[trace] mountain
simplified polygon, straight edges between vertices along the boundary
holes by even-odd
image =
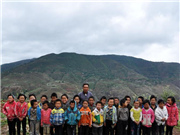
[[[154,94],[161,98],[162,91],[168,88],[170,90],[176,95],[176,98],[180,98],[180,64],[178,63],[152,62],[132,57],[115,55],[103,55],[99,56],[91,55],[85,55],[73,53],[63,53],[59,54],[50,54],[22,63],[17,66],[12,66],[14,63],[8,65],[13,68],[7,69],[2,65],[3,70],[2,75],[2,98],[6,98],[7,94],[11,93],[17,96],[18,93],[22,92],[26,94],[35,93],[39,97],[43,94],[47,94],[49,97],[52,92],[56,92],[60,95],[66,93],[72,98],[74,94],[76,94],[81,91],[81,87],[84,82],[88,82],[90,85],[90,91],[92,91],[96,99],[98,99],[104,95],[108,97],[113,96],[117,96],[121,98],[126,95],[130,95],[134,98],[139,95],[143,95],[147,97],[152,94]]]

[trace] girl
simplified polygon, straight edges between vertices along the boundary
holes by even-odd
[[[73,100],[77,102],[76,103],[78,110],[80,110],[82,106],[81,103],[80,105],[81,100],[79,96],[80,95],[75,95],[73,99]]]

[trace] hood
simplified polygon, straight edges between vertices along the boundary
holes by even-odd
[[[77,111],[77,104],[75,100],[75,105],[73,111],[73,112]],[[69,111],[71,111],[70,105],[68,108]]]

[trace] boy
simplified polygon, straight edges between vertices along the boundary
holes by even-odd
[[[126,99],[122,99],[120,102],[121,108],[118,109],[118,121],[117,125],[118,129],[117,128],[118,135],[127,135],[128,124],[129,112],[128,108],[127,107],[128,104]]]
[[[63,130],[62,127],[64,123],[64,111],[61,107],[61,100],[59,99],[58,98],[55,102],[55,107],[51,112],[50,121],[53,126],[54,124],[55,130],[55,135],[62,135],[63,134]]]
[[[141,120],[142,123],[143,135],[150,135],[152,131],[151,126],[152,128],[152,124],[154,121],[155,117],[154,112],[150,107],[150,101],[149,100],[145,100],[143,103],[144,107],[142,110],[142,122]]]
[[[36,98],[35,94],[30,94],[29,97],[28,109],[28,111],[31,106],[31,101],[36,99]]]
[[[50,125],[51,125],[50,121],[51,109],[49,107],[49,103],[47,100],[42,103],[43,106],[41,110],[41,126],[43,130],[43,135],[49,135],[50,133]]]
[[[79,96],[80,95],[75,95],[73,98],[73,99],[76,103],[76,105],[79,111],[81,109],[82,105],[80,104],[81,100]]]
[[[22,122],[23,134],[24,135],[26,135],[26,118],[28,106],[26,102],[25,103],[26,97],[24,94],[19,94],[18,99],[19,100],[16,105],[16,110],[17,124],[17,134],[20,135],[21,124]]]
[[[112,135],[114,134],[114,129],[113,129],[116,125],[117,120],[117,116],[116,107],[112,105],[114,105],[114,98],[109,98],[108,101],[108,106],[105,106],[104,109],[104,128],[105,130],[103,134],[105,135],[109,135],[109,133]]]
[[[156,97],[153,95],[151,95],[150,100],[150,106],[151,108],[154,112],[154,114],[157,107],[156,103],[157,101],[157,97]],[[156,121],[154,120],[153,124],[152,125],[152,135],[158,135],[158,129]]]
[[[89,109],[90,107],[91,112],[96,108],[95,103],[94,105],[95,100],[93,96],[90,96],[88,100],[89,104]]]
[[[159,135],[164,135],[164,127],[165,123],[168,118],[168,113],[166,108],[167,107],[163,105],[165,105],[163,100],[161,99],[158,100],[158,105],[155,112],[155,119],[157,123],[159,132]]]
[[[97,103],[96,101],[96,108],[93,110],[92,115],[92,120],[93,122],[92,127],[93,125],[92,130],[92,134],[95,135],[103,135],[103,121],[104,123],[103,114],[104,113],[103,110],[100,108],[102,108],[102,104],[99,100]]]
[[[107,98],[104,96],[102,96],[100,100],[102,103],[102,109],[104,109],[104,106],[105,108]]]
[[[130,114],[132,122],[132,126],[131,129],[132,135],[139,135],[140,123],[142,119],[142,110],[139,106],[140,104],[138,100],[135,100],[134,103],[134,107],[130,110]]]
[[[79,120],[80,120],[81,115],[79,110],[77,108],[74,100],[70,101],[70,106],[68,108],[65,112],[65,120],[67,124],[67,135],[75,135],[76,133],[76,125],[77,125]]]
[[[42,95],[41,98],[40,103],[38,104],[40,108],[41,109],[42,109],[43,103],[44,101],[48,100],[48,97],[46,95]]]
[[[38,108],[38,104],[37,100],[31,100],[31,106],[28,111],[28,114],[30,122],[30,135],[39,135],[39,128],[41,116],[41,111],[39,107]]]
[[[80,131],[80,135],[89,135],[89,129],[92,125],[92,116],[90,108],[88,106],[88,101],[86,100],[85,99],[82,103],[83,105],[81,109],[80,108],[81,118],[79,122]]]
[[[9,135],[14,135],[16,134],[15,127],[15,122],[16,120],[15,121],[16,116],[15,118],[16,111],[15,107],[16,109],[16,102],[14,100],[14,96],[10,94],[7,96],[7,98],[8,100],[3,107],[3,115],[4,113],[7,117],[8,124],[9,130]]]
[[[121,107],[119,103],[119,98],[118,97],[114,97],[114,106],[116,107],[117,115],[118,117],[118,109]],[[116,135],[117,135],[117,124],[114,128],[115,134]]]
[[[145,106],[143,106],[144,97],[140,96],[139,95],[138,100],[140,103],[140,107],[141,109]]]

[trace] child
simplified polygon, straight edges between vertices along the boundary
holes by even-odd
[[[91,111],[92,112],[96,107],[94,104],[95,100],[93,96],[90,96],[88,100],[89,106],[89,107]]]
[[[150,106],[151,108],[154,112],[154,114],[157,107],[156,103],[157,101],[157,97],[156,97],[153,95],[151,95],[150,100]],[[155,119],[152,125],[152,135],[158,135],[158,127],[156,122]]]
[[[118,115],[118,109],[121,107],[119,103],[119,98],[118,97],[114,97],[114,106],[116,107],[117,117]],[[117,135],[117,124],[114,128],[115,134],[116,135]]]
[[[70,101],[70,106],[68,108],[65,112],[65,120],[67,124],[67,135],[75,135],[76,133],[76,124],[77,126],[79,119],[80,121],[81,114],[80,116],[80,111],[77,109],[76,104],[74,100]]]
[[[155,119],[157,123],[159,132],[159,135],[164,135],[164,127],[165,123],[168,118],[168,113],[166,107],[165,105],[164,107],[164,101],[161,99],[158,100],[158,105],[155,112]]]
[[[118,109],[118,121],[117,125],[118,129],[117,128],[118,135],[127,135],[128,124],[129,112],[128,108],[127,107],[128,104],[126,99],[122,99],[120,102],[121,108]]]
[[[41,98],[41,100],[39,104],[40,109],[42,109],[43,103],[44,101],[48,100],[48,97],[46,95],[42,95]]]
[[[140,123],[142,119],[142,110],[139,106],[140,104],[138,100],[135,100],[134,102],[134,106],[130,111],[130,116],[132,121],[132,125],[131,130],[132,135],[139,135]]]
[[[104,119],[104,129],[105,129],[103,134],[105,135],[109,135],[110,132],[111,134],[112,135],[114,134],[114,129],[113,129],[116,125],[117,120],[117,116],[116,107],[112,105],[114,105],[114,98],[109,98],[108,101],[108,106],[105,106],[104,109],[104,117],[103,115]]]
[[[173,96],[169,96],[167,100],[167,102],[166,107],[168,112],[168,116],[169,116],[166,123],[166,135],[172,135],[173,129],[174,126],[178,125],[179,116],[178,111],[178,109],[175,102],[176,102],[174,97]]]
[[[82,106],[81,103],[80,105],[81,100],[79,96],[80,95],[75,95],[73,99],[76,103],[78,110],[80,110]]]
[[[149,100],[145,100],[143,103],[144,107],[142,110],[142,124],[143,128],[142,126],[143,131],[143,135],[150,135],[152,130],[151,128],[152,126],[153,121],[154,123],[155,116],[153,111],[150,107],[150,101]]]
[[[38,104],[37,100],[31,100],[31,106],[28,111],[28,114],[30,122],[30,135],[39,135],[39,128],[41,116],[41,111],[39,107],[38,108]]]
[[[31,101],[36,99],[36,98],[35,94],[30,94],[29,97],[28,109],[28,111],[31,106]]]
[[[16,101],[15,103],[13,95],[9,94],[7,97],[8,100],[3,107],[3,115],[4,113],[7,117],[8,124],[9,130],[9,135],[15,135],[16,131],[15,130],[15,120],[16,116],[15,118],[16,111],[15,107],[16,109]]]
[[[62,125],[64,124],[64,111],[61,107],[61,100],[59,99],[58,98],[55,102],[55,107],[51,112],[50,120],[51,124],[53,124],[55,128],[55,135],[62,135],[63,133]]]
[[[89,135],[89,129],[92,125],[92,116],[90,108],[88,106],[88,101],[86,100],[85,99],[82,103],[83,105],[81,109],[80,108],[81,118],[79,122],[80,131],[80,135]]]
[[[96,108],[93,110],[92,115],[92,120],[93,122],[92,127],[93,125],[92,130],[92,134],[95,135],[103,135],[103,124],[104,120],[103,117],[103,113],[104,113],[102,109],[102,104],[99,100],[97,103],[96,101]]]
[[[140,96],[139,95],[138,100],[140,103],[140,107],[141,109],[145,106],[143,106],[144,97]]]
[[[41,110],[41,127],[43,127],[43,135],[49,135],[50,133],[50,125],[51,125],[50,121],[51,109],[49,107],[49,102],[47,101],[45,101],[42,103],[43,107]]]
[[[100,100],[102,103],[102,109],[104,109],[104,106],[105,108],[107,98],[104,96],[102,96]]]
[[[23,134],[24,135],[26,135],[26,117],[28,109],[28,106],[26,102],[25,103],[26,97],[24,94],[19,94],[18,98],[19,102],[17,102],[16,107],[17,124],[17,134],[20,135],[21,124],[22,122]]]

